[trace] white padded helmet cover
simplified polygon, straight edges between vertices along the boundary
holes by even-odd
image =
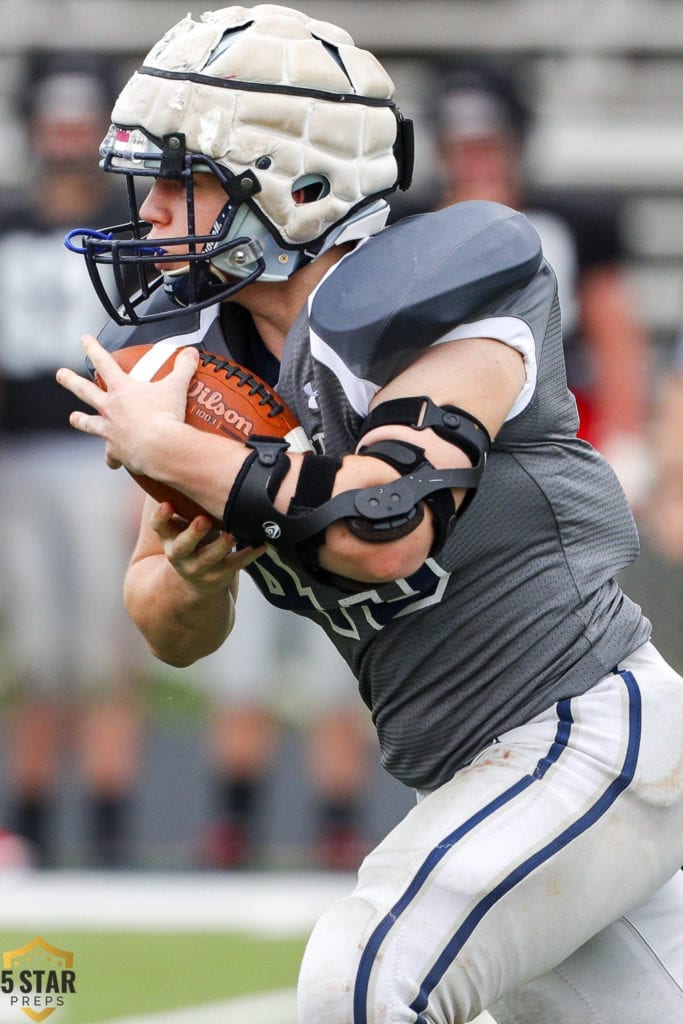
[[[126,127],[138,126],[157,138],[172,132],[184,132],[188,150],[209,156],[236,174],[253,167],[259,158],[270,157],[270,168],[254,170],[263,189],[254,199],[286,243],[301,244],[320,237],[365,198],[393,188],[398,174],[393,148],[398,127],[392,105],[367,105],[361,102],[241,89],[240,82],[391,101],[394,91],[392,80],[371,52],[356,47],[346,31],[287,7],[265,4],[249,8],[235,6],[203,14],[197,22],[188,14],[154,46],[143,63],[147,67],[176,74],[172,79],[136,72],[118,97],[112,116],[114,123]],[[323,175],[329,182],[329,193],[313,202],[298,205],[291,194],[295,181],[307,174]],[[228,88],[177,77],[188,73],[232,82],[237,86]]]

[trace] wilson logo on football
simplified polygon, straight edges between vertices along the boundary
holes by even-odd
[[[284,438],[295,453],[312,451],[311,444],[297,418],[273,388],[246,367],[220,355],[200,350],[200,359],[189,385],[185,423],[201,431],[244,444],[252,434]],[[157,382],[169,373],[184,345],[177,340],[169,339],[152,344],[127,346],[112,353],[114,359],[123,370],[140,382]],[[222,518],[204,510],[197,502],[170,486],[139,474],[132,474],[138,484],[158,502],[170,502],[178,515],[189,521],[198,515],[209,515],[217,528],[222,529]],[[106,391],[106,386],[96,372],[95,382]]]
[[[204,384],[199,379],[193,378],[188,393],[188,399],[193,401],[216,420],[222,419],[228,425],[247,437],[253,432],[253,422],[241,415],[234,409],[226,405],[223,395],[219,391],[212,389]],[[206,418],[199,412],[195,412],[201,419]]]

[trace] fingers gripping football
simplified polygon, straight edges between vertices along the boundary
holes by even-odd
[[[183,421],[188,383],[196,364],[197,354],[189,351],[179,360],[172,376],[157,389],[149,390],[149,386],[131,380],[113,357],[103,349],[92,335],[86,335],[82,341],[84,351],[95,370],[96,384],[64,367],[57,372],[57,381],[76,396],[95,410],[95,415],[79,411],[71,414],[70,423],[78,430],[101,438],[105,443],[106,460],[113,469],[123,464],[133,471],[138,464],[140,444],[144,427],[150,432],[162,430],[163,422],[172,419]]]
[[[224,589],[232,580],[238,572],[262,553],[263,549],[246,548],[238,551],[233,550],[234,540],[230,534],[213,530],[210,518],[198,517],[189,523],[181,522],[173,513],[173,506],[169,503],[162,503],[156,506],[148,522],[159,538],[167,558],[178,574],[190,584],[194,590],[205,592]]]
[[[252,434],[286,438],[293,451],[310,451],[311,446],[296,418],[273,389],[258,377],[239,364],[211,353],[185,348],[164,341],[151,345],[129,346],[110,355],[96,343],[85,348],[95,370],[95,384],[80,378],[75,386],[70,377],[59,381],[99,412],[96,416],[74,415],[85,418],[71,423],[78,428],[103,437],[107,442],[105,392],[111,402],[126,403],[132,424],[149,415],[156,389],[149,389],[149,382],[160,382],[168,378],[178,390],[180,404],[174,411],[177,418],[201,431],[245,443]],[[143,474],[132,472],[132,476],[143,489],[159,502],[170,502],[180,516],[189,520],[208,513],[194,501],[168,485],[160,483]],[[169,396],[167,392],[160,396],[160,403],[168,410]],[[116,453],[108,450],[109,464]],[[213,516],[214,525],[222,527]],[[127,458],[126,466],[133,464]]]

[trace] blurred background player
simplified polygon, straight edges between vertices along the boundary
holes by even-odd
[[[111,198],[108,176],[100,173],[93,156],[107,127],[113,89],[100,60],[67,54],[37,54],[26,62],[25,87],[20,95],[26,132],[25,187],[22,195],[5,196],[0,207],[0,388],[0,521],[5,539],[2,555],[5,631],[3,650],[11,696],[6,755],[10,809],[6,824],[28,840],[40,865],[59,861],[52,810],[60,794],[60,768],[67,747],[80,763],[86,800],[90,863],[115,866],[125,858],[126,805],[137,775],[140,734],[139,677],[146,654],[122,607],[121,587],[139,507],[139,491],[126,475],[109,472],[97,447],[67,426],[70,405],[54,382],[54,369],[66,359],[73,367],[83,367],[79,338],[85,330],[100,328],[104,316],[83,269],[61,244],[66,228],[95,219],[122,219]]]
[[[624,249],[620,235],[619,212],[613,197],[543,193],[531,187],[528,144],[532,127],[531,114],[516,78],[500,65],[482,63],[455,70],[435,70],[435,136],[439,175],[437,207],[473,199],[489,199],[524,211],[540,234],[544,253],[556,273],[559,286],[568,381],[579,405],[580,435],[604,453],[612,463],[631,501],[637,504],[647,481],[647,460],[644,430],[650,398],[650,346],[623,271]]]
[[[664,655],[680,673],[683,669],[683,449],[683,358],[677,363],[674,356],[674,362],[662,376],[648,430],[652,467],[650,486],[638,510],[637,518],[640,535],[640,554],[636,562],[621,574],[620,582],[643,608],[646,615],[653,618],[655,639]],[[683,356],[683,344],[678,351]]]
[[[209,760],[213,783],[214,822],[207,835],[201,855],[204,866],[221,869],[262,866],[269,854],[263,833],[264,799],[276,757],[283,757],[279,741],[289,724],[306,733],[306,770],[303,781],[311,790],[302,799],[310,801],[314,835],[302,838],[304,864],[330,870],[354,870],[370,846],[363,827],[364,798],[369,776],[370,724],[358,697],[356,680],[321,630],[308,620],[283,612],[268,603],[245,573],[240,580],[240,612],[228,644],[197,664],[198,679],[212,697],[209,740]]]

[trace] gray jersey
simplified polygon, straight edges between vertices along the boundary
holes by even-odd
[[[576,404],[566,385],[556,278],[542,258],[538,238],[524,217],[494,203],[464,204],[402,222],[369,240],[337,265],[299,316],[286,342],[277,387],[321,452],[339,456],[354,450],[361,422],[375,393],[430,345],[465,336],[506,337],[517,330],[527,346],[527,397],[497,435],[477,495],[440,552],[409,578],[376,587],[346,589],[311,574],[300,564],[288,564],[272,549],[248,570],[270,601],[318,621],[350,665],[375,722],[385,768],[404,783],[426,791],[443,783],[497,734],[520,724],[558,700],[582,693],[649,637],[650,625],[614,582],[614,575],[634,560],[638,549],[636,529],[620,486],[605,460],[577,436]],[[216,349],[216,320],[205,313],[207,348]],[[229,329],[225,341],[234,358],[246,362],[243,336],[234,350]]]

